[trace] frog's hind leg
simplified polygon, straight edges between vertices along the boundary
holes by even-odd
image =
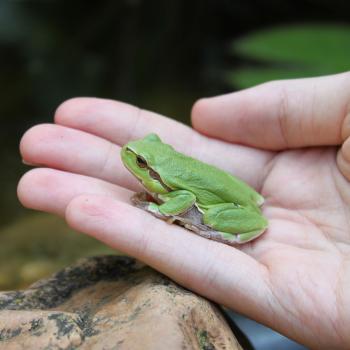
[[[203,223],[221,234],[222,240],[226,241],[230,241],[233,243],[245,243],[257,237],[265,231],[267,227],[267,220],[262,216],[260,212],[252,209],[236,205],[232,203],[226,203],[213,206],[203,212]]]

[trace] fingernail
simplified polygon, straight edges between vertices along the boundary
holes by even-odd
[[[35,164],[27,161],[23,159],[22,158],[22,163],[29,166],[36,166],[39,164]]]

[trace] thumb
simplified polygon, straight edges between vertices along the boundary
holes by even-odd
[[[206,135],[227,141],[272,150],[281,150],[291,148],[327,145],[338,145],[350,135],[350,120],[349,116],[350,92],[350,73],[342,73],[337,75],[314,78],[269,82],[246,90],[216,97],[202,99],[196,102],[192,111],[192,120],[194,128]]]

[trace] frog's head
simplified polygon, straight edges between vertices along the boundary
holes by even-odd
[[[123,146],[121,153],[121,159],[126,167],[134,176],[140,180],[144,187],[152,193],[164,194],[169,192],[170,188],[164,184],[159,174],[157,173],[156,169],[157,159],[159,162],[159,157],[167,148],[171,148],[171,146],[164,144],[156,134],[150,134],[142,139],[130,142]]]

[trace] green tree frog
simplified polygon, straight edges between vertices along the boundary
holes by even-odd
[[[260,208],[264,201],[263,197],[241,180],[220,169],[175,151],[172,146],[166,144],[155,134],[150,134],[142,139],[130,142],[123,146],[121,153],[122,160],[127,169],[140,181],[147,192],[134,195],[132,200],[135,205],[151,213],[157,217],[168,221],[177,223],[204,237],[232,245],[247,242],[257,237],[265,231],[268,225],[267,219],[262,215]]]

